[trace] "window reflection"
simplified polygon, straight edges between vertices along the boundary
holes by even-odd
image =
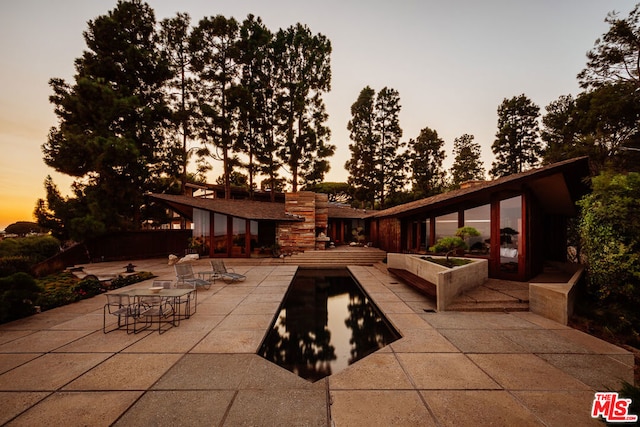
[[[481,235],[468,238],[466,242],[470,253],[481,255],[488,255],[490,248],[491,222],[491,218],[490,213],[491,209],[489,204],[465,210],[464,215],[464,227],[474,227]]]
[[[521,196],[511,198],[500,201],[500,270],[509,273],[518,273],[518,258],[521,251],[520,243],[521,241],[520,236],[522,232],[522,205]]]
[[[441,238],[446,237],[450,237],[455,236],[456,232],[458,228],[458,212],[443,215],[435,218],[435,237],[436,241]]]
[[[205,210],[194,208],[193,213],[193,229],[192,238],[190,242],[190,249],[194,250],[201,255],[209,255],[210,225],[210,212]]]
[[[233,216],[232,223],[232,256],[236,256],[245,254],[246,239],[246,220],[234,217]]]
[[[346,270],[331,270],[299,269],[287,293],[280,310],[258,353],[262,357],[310,381],[314,381],[337,372],[399,338],[398,334],[386,321]]]
[[[214,252],[216,254],[227,254],[227,216],[222,214],[215,213],[214,216],[214,242],[213,240]]]

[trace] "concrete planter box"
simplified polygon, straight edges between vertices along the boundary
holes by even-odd
[[[552,263],[555,267],[572,275],[567,283],[537,283],[533,282],[529,284],[529,297],[530,311],[555,321],[564,325],[568,325],[568,320],[573,313],[577,284],[584,272],[584,266],[579,264],[561,263]]]
[[[436,285],[437,303],[437,311],[446,311],[446,307],[451,304],[456,297],[465,290],[482,285],[488,278],[488,260],[484,259],[479,259],[463,258],[473,262],[462,266],[450,268],[422,259],[422,255],[417,255],[389,253],[387,257],[387,266],[390,268],[403,269]],[[443,258],[445,257],[433,257],[431,258]]]

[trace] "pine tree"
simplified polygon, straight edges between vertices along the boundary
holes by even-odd
[[[401,191],[406,178],[406,160],[402,155],[401,150],[406,145],[400,141],[402,133],[399,123],[399,115],[401,108],[399,94],[397,90],[385,87],[379,91],[376,98],[375,109],[374,129],[378,136],[378,146],[376,151],[374,172],[377,176],[378,188],[378,197],[381,206],[385,207],[385,198],[389,194]]]
[[[441,166],[445,157],[445,152],[443,148],[444,142],[438,135],[436,131],[426,127],[421,130],[419,136],[414,140],[410,140],[409,145],[410,168],[412,173],[413,187],[413,191],[416,197],[426,197],[441,193],[444,190],[446,173]]]
[[[522,172],[539,164],[542,151],[542,145],[538,137],[539,129],[538,130],[539,107],[523,94],[509,99],[504,99],[498,109],[498,131],[496,135],[496,139],[492,145],[492,151],[497,158],[492,164],[491,174],[494,178]]]
[[[178,170],[173,139],[164,138],[169,113],[164,88],[171,75],[166,59],[158,49],[155,17],[150,7],[138,0],[118,2],[116,8],[107,14],[90,21],[84,34],[87,50],[75,61],[76,71],[73,85],[61,79],[51,79],[50,84],[54,93],[50,98],[59,121],[58,126],[51,129],[48,140],[42,147],[45,163],[62,173],[77,177],[74,201],[86,206],[82,217],[75,218],[77,236],[95,234],[103,231],[139,228],[144,218],[141,214],[145,192],[160,191],[166,171]]]
[[[297,191],[299,184],[312,184],[320,181],[329,168],[329,164],[325,159],[334,154],[335,146],[329,144],[330,130],[326,125],[327,115],[322,95],[330,90],[331,74],[330,60],[331,42],[321,34],[313,35],[308,27],[299,23],[286,29],[277,31],[273,42],[274,76],[277,86],[277,106],[276,115],[279,121],[277,136],[283,141],[283,146],[277,154],[288,167],[292,177],[291,181],[293,192]]]
[[[465,134],[460,137],[455,139],[453,148],[454,162],[451,169],[452,183],[455,187],[464,182],[474,180],[481,180],[485,179],[485,172],[483,163],[480,159],[481,155],[481,149],[480,145],[474,142],[474,135]]]
[[[230,177],[234,142],[237,137],[237,104],[236,99],[239,74],[238,54],[239,25],[235,19],[218,16],[202,19],[192,33],[190,44],[192,55],[192,65],[197,76],[199,113],[197,117],[197,125],[202,146],[198,151],[198,155],[210,157],[222,161],[225,191],[225,198],[231,198]]]
[[[345,168],[349,173],[348,182],[355,190],[355,199],[363,202],[371,208],[375,205],[377,182],[376,175],[372,173],[375,169],[376,148],[378,145],[379,137],[374,128],[374,113],[375,91],[367,85],[360,93],[357,100],[351,106],[351,119],[348,123],[347,128],[350,132],[350,138],[353,143],[348,145],[352,156],[345,164]]]

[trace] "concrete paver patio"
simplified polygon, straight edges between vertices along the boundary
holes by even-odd
[[[152,330],[129,336],[123,330],[102,334],[102,309],[106,298],[99,296],[0,326],[0,424],[15,426],[56,425],[188,426],[208,425],[401,426],[457,425],[602,425],[590,416],[594,392],[618,389],[622,380],[633,382],[633,356],[627,351],[565,326],[530,313],[424,312],[435,307],[433,303],[373,266],[352,266],[351,272],[404,337],[385,348],[314,384],[255,355],[296,269],[296,265],[236,264],[236,271],[247,275],[246,282],[226,284],[219,280],[208,290],[199,290],[197,314],[161,335]],[[163,260],[136,260],[137,271],[151,271],[161,279],[174,279],[173,269]],[[122,262],[85,265],[85,272],[102,276],[122,271]],[[209,269],[206,259],[194,264],[194,271]],[[131,287],[149,287],[149,280]]]

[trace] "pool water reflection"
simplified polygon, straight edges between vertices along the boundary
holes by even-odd
[[[336,269],[299,268],[286,294],[279,311],[258,352],[260,356],[310,381],[315,381],[340,371],[349,365],[400,338],[400,334],[396,331],[357,283],[346,268]]]

